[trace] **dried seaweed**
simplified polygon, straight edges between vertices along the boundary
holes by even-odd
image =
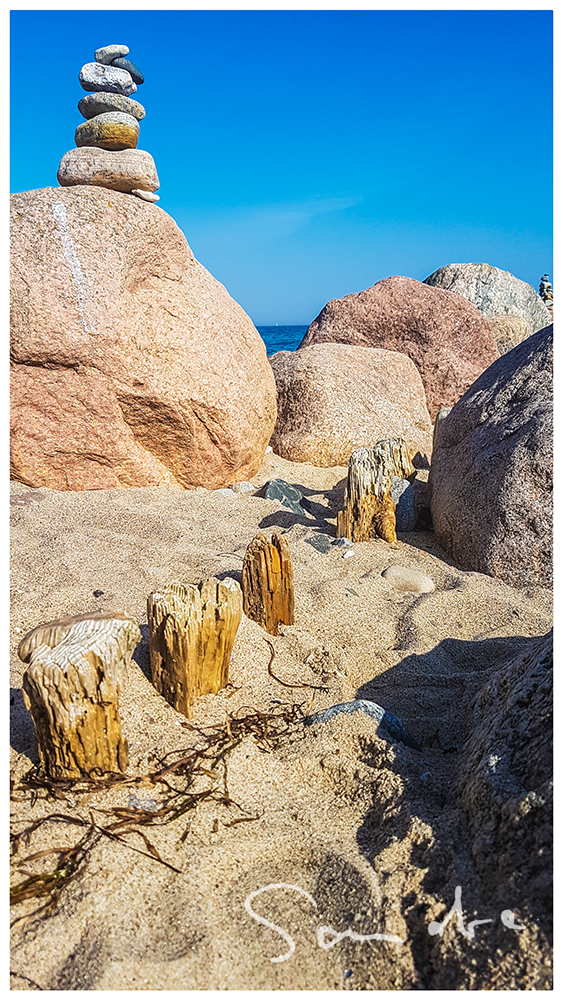
[[[304,682],[289,682],[282,680],[273,673],[271,667],[276,654],[273,644],[269,640],[265,640],[271,651],[270,661],[267,668],[269,676],[273,678],[276,682],[285,687],[290,688],[309,688],[313,690],[318,690],[327,691],[327,687],[323,686],[314,685]]]
[[[53,912],[64,890],[83,873],[90,860],[94,849],[103,838],[126,847],[180,874],[180,870],[162,856],[140,827],[168,825],[196,808],[204,800],[211,800],[230,810],[238,810],[240,815],[221,821],[225,829],[261,818],[249,814],[230,797],[227,783],[228,757],[245,738],[251,737],[260,750],[270,753],[283,742],[302,737],[303,707],[295,704],[282,704],[268,712],[245,706],[226,716],[226,722],[199,728],[192,723],[183,723],[185,728],[196,734],[197,741],[194,745],[173,750],[158,759],[156,769],[140,776],[113,773],[84,775],[78,779],[53,779],[46,776],[38,765],[33,767],[17,786],[12,784],[11,798],[19,803],[31,793],[30,799],[63,799],[70,805],[69,795],[77,799],[125,787],[150,787],[158,791],[161,797],[157,808],[105,807],[90,805],[89,819],[67,813],[53,812],[35,821],[23,829],[11,833],[12,855],[17,855],[22,845],[29,844],[34,833],[46,824],[58,823],[86,828],[84,833],[74,844],[34,852],[18,861],[15,868],[28,876],[11,888],[11,905],[17,905],[27,900],[47,897],[46,902],[37,909],[14,920],[11,925]],[[51,854],[59,855],[57,866],[50,871],[38,874],[28,873],[27,867]],[[126,838],[133,834],[141,837],[146,851],[132,845]],[[94,812],[107,816],[110,821],[105,824],[94,820]],[[189,832],[189,826],[179,839],[184,842]],[[218,787],[222,769],[223,788]],[[197,787],[203,782],[207,787]]]

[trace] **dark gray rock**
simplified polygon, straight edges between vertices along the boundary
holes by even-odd
[[[396,477],[393,477],[391,494],[396,506],[395,510],[396,524],[396,530],[400,532],[409,532],[414,530],[417,520],[417,510],[413,485],[407,480]]]
[[[145,117],[145,108],[138,102],[130,98],[118,94],[102,92],[88,94],[78,102],[78,109],[84,118],[88,120],[101,114],[114,111],[122,112],[131,115],[139,121]]]
[[[95,62],[84,64],[79,74],[79,81],[83,89],[90,92],[103,92],[116,93],[125,96],[129,96],[136,91],[137,87],[129,73],[120,68]]]
[[[530,335],[551,324],[551,318],[545,304],[532,286],[514,276],[510,273],[484,263],[449,264],[439,269],[425,279],[425,284],[459,294],[470,301],[487,317],[507,315],[518,316],[528,322]]]
[[[431,508],[434,530],[439,544],[461,567],[499,577],[512,586],[552,586],[552,523],[553,403],[552,372],[553,330],[552,325],[530,337],[491,365],[440,422],[435,439],[431,475]]]
[[[268,499],[277,500],[294,513],[300,515],[305,513],[304,497],[298,489],[281,479],[271,479],[255,494]]]
[[[142,73],[134,63],[127,59],[122,57],[111,60],[111,65],[120,68],[129,72],[132,78],[137,85],[143,84],[145,79]]]
[[[321,553],[324,554],[328,553],[331,543],[330,537],[322,533],[318,533],[304,540],[315,549]]]
[[[350,714],[361,712],[376,720],[379,735],[396,740],[414,749],[420,750],[420,746],[413,736],[409,734],[400,719],[385,710],[374,702],[361,699],[333,706],[328,709],[307,717],[303,720],[305,725],[310,725],[328,722],[340,714]]]

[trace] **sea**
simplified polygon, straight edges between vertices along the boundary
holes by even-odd
[[[273,325],[275,326],[258,326],[257,328],[266,345],[268,356],[282,350],[291,351],[295,351],[306,333],[308,326],[295,325],[289,326]]]

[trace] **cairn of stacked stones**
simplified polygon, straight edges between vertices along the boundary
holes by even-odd
[[[549,279],[549,274],[543,274],[540,280],[539,295],[545,303],[550,313],[553,321],[553,304],[554,306],[552,285]]]
[[[144,81],[144,76],[135,64],[128,59],[129,49],[126,45],[111,44],[95,51],[95,61],[83,65],[79,75],[79,82],[87,94],[78,104],[78,109],[86,121],[79,125],[75,132],[76,148],[64,154],[59,165],[57,176],[60,186],[93,185],[130,193],[148,202],[158,202],[159,181],[154,160],[148,152],[138,149],[139,123],[145,116],[145,108],[131,96]]]

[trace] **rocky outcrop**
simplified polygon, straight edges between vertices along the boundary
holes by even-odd
[[[194,257],[175,221],[157,207],[115,191],[80,186],[62,189],[49,188],[12,195],[12,476],[21,482],[65,491],[176,483],[186,487],[218,488],[251,477],[259,467],[276,420],[275,385],[263,342],[248,316]]]
[[[440,422],[439,434],[435,436],[431,475],[431,505],[434,528],[440,545],[463,568],[496,576],[515,587],[552,584],[552,366],[553,330],[552,325],[530,337],[492,365]]]
[[[352,451],[363,446],[372,447],[379,439],[401,437],[406,440],[412,457],[419,455],[419,464],[431,455],[432,429],[421,378],[414,363],[404,354],[384,350],[333,343],[319,343],[294,352],[280,351],[269,358],[276,380],[278,417],[271,443],[275,452],[285,459],[327,467],[347,464]]]
[[[553,321],[545,303],[531,286],[508,272],[484,263],[449,264],[439,269],[424,280],[426,284],[456,293],[471,301],[483,314],[493,321],[508,318],[513,328],[508,347],[505,342],[507,328],[500,323],[495,329],[499,353],[504,353],[523,340],[522,331],[526,337],[546,327]],[[518,326],[517,317],[525,324],[523,330]]]
[[[335,342],[399,352],[409,356],[419,370],[425,390],[428,409],[433,421],[440,408],[453,405],[477,378],[498,356],[493,330],[487,319],[475,307],[460,296],[405,277],[395,276],[384,279],[365,291],[329,302],[310,326],[298,350],[324,342]]]

